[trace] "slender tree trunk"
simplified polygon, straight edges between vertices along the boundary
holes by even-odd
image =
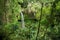
[[[43,7],[43,3],[40,5],[42,5],[41,9],[41,13],[40,17],[39,24],[37,32],[36,40],[38,40],[38,37],[40,29],[41,22],[42,14]]]
[[[56,26],[55,25],[54,20],[55,20],[56,10],[56,3],[60,2],[57,0],[56,0],[52,3],[51,10],[50,21],[51,28],[52,27]]]
[[[4,25],[6,22],[6,10],[7,12],[6,8],[6,4],[7,0],[0,0],[0,19],[1,25]]]

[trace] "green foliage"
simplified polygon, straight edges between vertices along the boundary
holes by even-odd
[[[35,0],[0,0],[0,35],[2,38],[2,40],[36,40],[36,36],[37,36],[38,40],[60,40],[60,37],[59,39],[60,35],[60,0],[56,1],[58,0],[37,0],[39,1]],[[30,14],[29,16],[26,11],[26,15],[25,13],[24,15],[25,21],[24,19],[25,25],[27,27],[23,28],[21,26],[21,21],[20,22],[17,20],[21,20],[21,16],[20,14],[23,9],[28,9],[28,11],[30,7],[31,9],[31,10],[36,12],[34,17],[35,19],[36,20],[32,19],[29,19]],[[26,8],[22,8],[21,5],[18,4],[18,2],[23,3],[23,6]],[[40,26],[38,36],[37,35],[38,28],[39,26],[39,22],[40,22]],[[41,12],[41,7],[42,9],[42,16],[41,21],[38,20],[40,20]],[[31,6],[28,6],[28,3],[31,3]],[[43,8],[40,6],[42,6],[41,3],[43,3]],[[53,6],[56,5],[55,7]],[[53,3],[50,3],[51,2]],[[53,4],[54,3],[56,4]],[[33,15],[32,16],[33,18]]]

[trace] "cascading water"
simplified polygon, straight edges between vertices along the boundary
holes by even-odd
[[[21,23],[23,25],[21,25],[23,29],[25,27],[24,16],[22,12],[21,13]]]

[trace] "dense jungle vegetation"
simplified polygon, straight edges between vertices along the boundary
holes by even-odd
[[[0,0],[0,40],[60,40],[60,0]]]

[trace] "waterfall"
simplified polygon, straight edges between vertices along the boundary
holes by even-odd
[[[24,16],[22,12],[21,13],[21,25],[23,29],[25,27]]]

